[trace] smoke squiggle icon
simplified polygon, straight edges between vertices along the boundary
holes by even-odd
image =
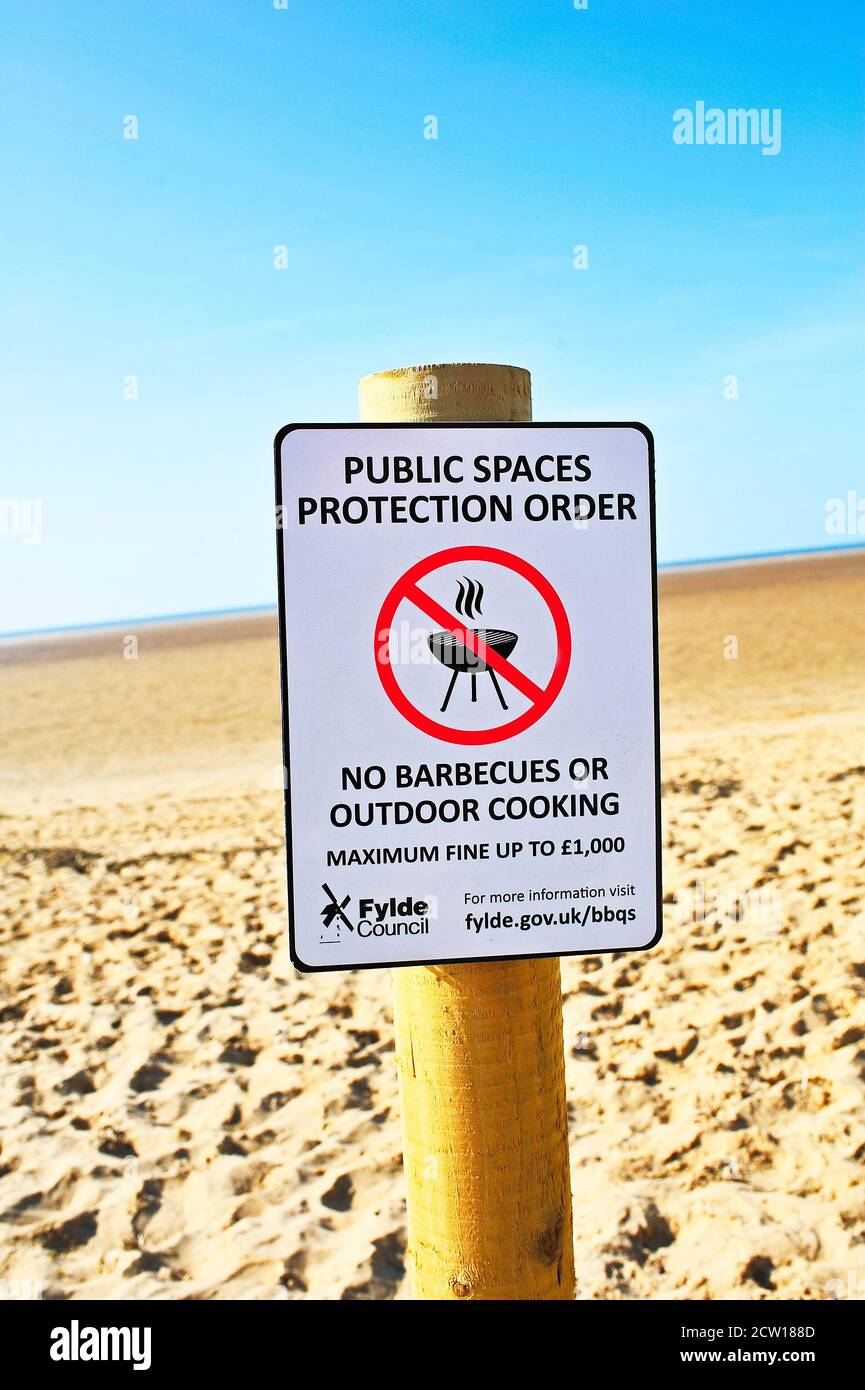
[[[456,611],[471,622],[481,615],[481,607],[484,591],[483,585],[463,576],[464,583],[458,580],[458,595],[456,603]]]

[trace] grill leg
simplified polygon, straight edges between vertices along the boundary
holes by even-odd
[[[503,709],[507,710],[508,708],[495,674],[492,668],[488,667],[488,673],[491,679],[492,683]]]
[[[455,669],[452,674],[443,705],[441,707],[441,713],[446,711],[458,674],[458,670]]]

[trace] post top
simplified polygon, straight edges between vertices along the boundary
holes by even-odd
[[[377,378],[395,378],[416,373],[428,373],[434,371],[502,374],[514,374],[520,376],[531,377],[528,369],[508,364],[490,363],[428,363],[395,368],[367,374],[359,380],[363,383]]]
[[[527,421],[531,420],[531,379],[528,369],[503,364],[473,363],[431,364],[397,368],[367,375],[359,381],[360,413],[363,421],[476,421],[480,420]]]

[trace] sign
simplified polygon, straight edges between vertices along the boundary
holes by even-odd
[[[291,953],[298,969],[321,970],[573,954],[645,948],[660,940],[660,823],[653,447],[650,433],[639,424],[436,424],[288,426],[276,436],[277,538]]]

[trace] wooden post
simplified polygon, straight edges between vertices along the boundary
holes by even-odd
[[[543,960],[403,968],[393,972],[397,1060],[400,1076],[409,1221],[409,1252],[415,1296],[422,1299],[571,1300],[575,1294],[559,960]],[[531,420],[530,376],[524,369],[501,365],[459,364],[399,369],[366,377],[359,383],[362,421],[496,421]]]

